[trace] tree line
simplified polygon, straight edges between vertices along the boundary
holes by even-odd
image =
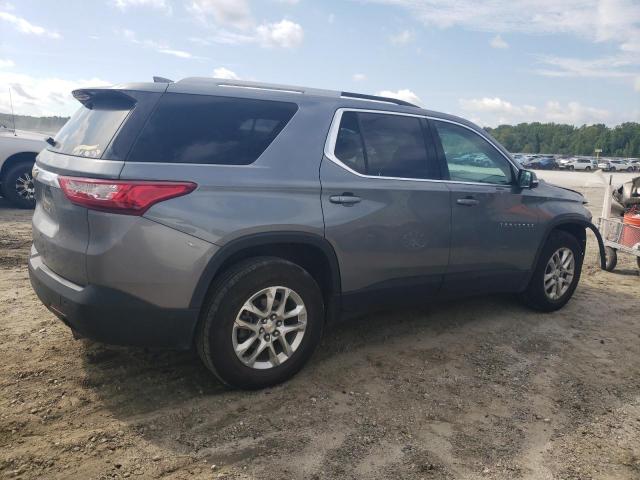
[[[501,125],[496,128],[484,128],[511,152],[524,153],[537,153],[583,155],[594,155],[595,149],[602,149],[601,156],[628,157],[640,157],[640,123],[629,122],[610,128],[603,124],[585,125],[578,127],[564,124],[544,123],[522,123],[514,126],[510,125]]]
[[[61,117],[57,116],[45,117],[38,117],[22,115],[15,115],[15,128],[18,130],[34,131],[49,134],[54,134],[65,124],[69,117]],[[11,114],[5,113],[0,113],[0,126],[10,129],[14,129],[14,119]]]

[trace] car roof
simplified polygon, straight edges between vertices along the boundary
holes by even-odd
[[[467,127],[488,138],[506,155],[511,156],[509,152],[486,131],[479,126],[463,118],[449,114],[426,109],[402,100],[387,97],[349,92],[278,84],[225,79],[209,77],[188,77],[175,82],[159,77],[154,77],[155,82],[130,83],[120,84],[109,87],[89,88],[74,91],[74,96],[78,93],[110,89],[157,92],[210,95],[278,101],[287,101],[302,105],[306,103],[329,102],[336,108],[347,108],[377,111],[393,112],[421,116],[450,121]]]
[[[108,88],[139,91],[168,92],[190,94],[202,94],[286,101],[299,103],[323,101],[336,103],[336,107],[381,110],[426,116],[449,120],[469,126],[475,129],[481,128],[466,119],[445,113],[426,109],[406,101],[388,97],[335,90],[322,89],[290,85],[206,77],[188,77],[175,82],[159,77],[156,82],[129,83],[119,84]]]

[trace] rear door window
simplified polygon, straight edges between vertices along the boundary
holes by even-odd
[[[73,115],[55,136],[55,145],[47,148],[52,151],[70,155],[94,158],[102,158],[107,147],[123,122],[131,111],[132,103],[114,100],[95,100],[89,107],[83,106]]]
[[[160,100],[156,109],[143,129],[128,158],[131,162],[152,162],[229,165],[246,165],[254,162],[266,149],[288,123],[297,110],[295,103],[200,95],[166,93]]]
[[[417,117],[390,114],[355,112],[348,111],[343,113],[334,151],[334,155],[348,167],[360,173],[372,176],[421,179],[438,178],[437,162],[428,153],[421,119]]]

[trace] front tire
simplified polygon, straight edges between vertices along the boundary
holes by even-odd
[[[324,306],[321,292],[317,284],[307,271],[294,263],[274,257],[258,257],[241,262],[227,270],[214,284],[204,308],[196,337],[196,347],[202,361],[222,382],[230,386],[245,389],[259,389],[281,383],[296,374],[308,360],[320,342],[324,323]]]
[[[542,250],[535,270],[525,291],[519,295],[522,302],[533,309],[544,312],[551,312],[562,308],[571,298],[578,284],[581,273],[583,254],[581,246],[575,237],[563,231],[553,231],[550,235]]]
[[[33,162],[21,162],[8,168],[3,177],[2,182],[2,193],[9,203],[16,207],[26,209],[31,209],[35,207],[35,194],[32,174]]]

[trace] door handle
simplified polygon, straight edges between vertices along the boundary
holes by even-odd
[[[341,204],[347,206],[351,206],[360,202],[361,198],[360,197],[345,193],[346,194],[330,196],[330,202],[336,204]]]
[[[471,197],[467,197],[463,198],[460,198],[456,200],[457,205],[468,206],[475,206],[479,204],[478,200]]]

